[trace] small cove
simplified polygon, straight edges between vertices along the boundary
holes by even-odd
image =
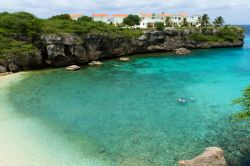
[[[132,61],[127,63],[111,60],[105,61],[104,65],[99,67],[88,67],[76,72],[68,72],[63,69],[58,69],[28,72],[22,80],[14,82],[6,89],[0,89],[0,94],[12,109],[12,113],[16,115],[21,119],[29,119],[39,123],[45,128],[41,136],[46,135],[46,129],[56,135],[51,138],[62,138],[67,145],[62,148],[60,144],[51,147],[46,151],[60,151],[67,156],[69,149],[76,152],[79,158],[90,158],[87,164],[83,159],[76,163],[72,157],[72,163],[86,165],[176,165],[179,159],[190,159],[202,152],[206,146],[221,146],[224,150],[228,159],[238,161],[243,154],[239,154],[239,149],[243,143],[249,148],[249,140],[245,139],[248,133],[244,131],[235,129],[234,125],[230,120],[230,116],[240,109],[232,104],[232,100],[241,96],[241,91],[250,83],[250,46],[249,38],[247,38],[245,48],[194,50],[191,56],[177,57],[167,55],[157,56],[138,56],[132,57]],[[195,97],[198,101],[185,104],[180,104],[175,101],[180,97],[187,98]]]

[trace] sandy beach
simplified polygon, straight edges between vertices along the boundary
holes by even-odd
[[[73,149],[68,142],[54,133],[34,119],[27,117],[21,117],[14,112],[6,97],[8,92],[7,87],[13,83],[20,80],[26,76],[26,73],[18,73],[0,77],[0,99],[1,103],[0,108],[0,166],[51,166],[86,165],[101,165],[97,163],[99,162],[90,159],[78,152]]]

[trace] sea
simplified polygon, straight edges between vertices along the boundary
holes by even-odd
[[[106,165],[167,166],[178,165],[178,160],[191,159],[203,152],[206,147],[218,146],[224,150],[226,160],[231,165],[240,165],[245,166],[250,165],[249,157],[250,146],[249,129],[245,123],[235,120],[234,114],[240,112],[242,108],[234,104],[234,100],[242,96],[242,92],[250,83],[250,26],[243,26],[247,29],[244,48],[232,48],[193,50],[190,56],[176,56],[171,53],[167,53],[131,56],[131,62],[122,62],[116,59],[103,61],[104,65],[96,67],[83,66],[81,70],[74,72],[68,72],[64,68],[33,71],[17,74],[19,79],[15,79],[0,89],[0,113],[7,114],[0,124],[11,127],[10,136],[13,130],[27,123],[26,127],[19,130],[21,134],[17,135],[14,140],[18,144],[16,150],[22,152],[22,149],[27,149],[31,161],[37,165],[68,165],[85,166]],[[182,103],[178,102],[181,97],[187,102]],[[1,159],[8,163],[7,157]],[[38,159],[32,158],[38,154]],[[6,145],[6,151],[10,145]]]

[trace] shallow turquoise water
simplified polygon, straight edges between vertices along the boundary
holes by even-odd
[[[234,129],[229,117],[240,109],[232,104],[232,100],[241,96],[241,92],[250,82],[250,41],[247,37],[245,48],[202,50],[194,50],[191,56],[177,57],[169,55],[135,56],[129,64],[115,60],[105,61],[102,67],[88,67],[76,72],[68,72],[63,69],[58,69],[47,71],[39,71],[31,72],[27,78],[11,86],[8,98],[17,113],[22,117],[34,118],[66,139],[70,140],[70,146],[87,155],[103,159],[103,165],[176,165],[179,159],[190,159],[201,152],[208,146],[220,146],[225,149],[226,157],[233,162],[238,162],[243,154],[242,149],[250,147],[249,140],[246,139],[247,132]],[[187,98],[195,97],[198,101],[185,104],[180,104],[175,101],[180,97]],[[119,65],[115,68],[114,64]]]

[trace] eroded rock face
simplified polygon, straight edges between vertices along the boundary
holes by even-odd
[[[221,148],[215,147],[207,147],[204,152],[200,155],[191,160],[182,160],[178,162],[179,164],[179,166],[227,166],[227,164],[225,160],[223,150]]]
[[[7,70],[5,66],[0,66],[0,73],[4,73],[8,71]]]
[[[177,49],[175,53],[178,55],[184,55],[192,53],[191,52],[191,51],[185,48],[180,48],[178,49]]]
[[[12,63],[8,65],[9,70],[12,72],[18,72],[19,70],[19,68],[16,64]]]
[[[92,61],[97,61],[102,59],[118,57],[130,54],[146,53],[151,52],[168,51],[172,51],[181,48],[180,50],[177,50],[177,54],[186,54],[190,52],[184,48],[192,49],[201,48],[233,47],[239,46],[243,45],[244,34],[239,34],[239,40],[235,42],[226,42],[214,43],[195,41],[189,38],[190,34],[194,33],[198,33],[210,35],[213,35],[217,33],[216,30],[212,30],[202,31],[190,29],[179,31],[181,30],[170,29],[165,31],[145,31],[144,34],[138,37],[131,38],[119,37],[115,37],[105,35],[95,34],[85,34],[81,36],[73,35],[69,35],[71,34],[61,36],[51,35],[43,35],[42,38],[43,43],[47,49],[48,56],[45,59],[45,61],[49,61],[51,66],[66,66],[72,64],[84,64],[88,63]]]

